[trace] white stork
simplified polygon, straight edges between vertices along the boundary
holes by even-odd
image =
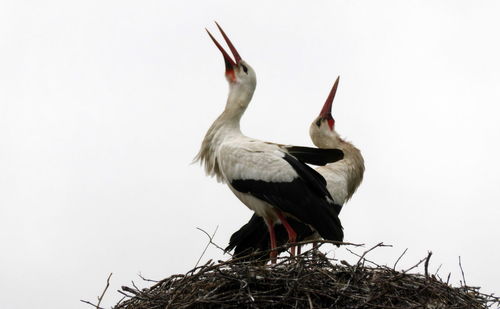
[[[227,183],[232,192],[248,207],[264,220],[268,230],[272,249],[276,247],[274,223],[282,223],[287,231],[289,242],[295,242],[296,234],[286,218],[291,217],[309,225],[324,238],[339,241],[343,240],[343,233],[340,221],[332,206],[334,202],[326,188],[326,183],[322,176],[302,162],[324,164],[342,159],[344,153],[336,149],[324,150],[313,148],[281,145],[257,140],[243,135],[240,129],[240,120],[250,102],[256,86],[256,76],[254,71],[240,56],[220,26],[216,24],[234,56],[234,61],[229,55],[208,31],[211,38],[223,55],[226,69],[225,75],[229,85],[229,94],[224,111],[213,123],[207,132],[195,160],[204,165],[207,175],[216,176],[218,181]],[[271,260],[275,262],[277,253],[271,250]]]
[[[352,144],[342,139],[335,130],[335,121],[331,113],[332,104],[335,96],[339,81],[339,78],[337,78],[323,107],[318,117],[311,123],[309,132],[312,140],[315,145],[320,148],[327,149],[333,148],[340,149],[344,152],[344,157],[342,160],[315,168],[327,181],[327,188],[336,203],[334,206],[338,215],[344,203],[350,199],[362,181],[364,172],[364,160],[359,150]],[[240,257],[258,251],[265,251],[269,249],[269,243],[267,239],[267,231],[264,223],[261,218],[254,215],[249,222],[232,235],[226,251],[235,250],[235,256]],[[296,220],[289,220],[289,224],[297,231],[297,241],[309,239],[317,239],[318,235],[314,231],[310,229],[308,225]],[[281,245],[285,244],[287,240],[284,230],[280,227],[276,229],[277,244]],[[255,259],[262,259],[267,260],[266,256],[257,256],[256,254]]]

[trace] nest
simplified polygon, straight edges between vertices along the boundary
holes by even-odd
[[[359,261],[352,265],[344,261],[338,261],[327,257],[317,250],[310,250],[298,256],[281,258],[276,265],[265,265],[248,262],[249,256],[218,263],[210,261],[182,275],[174,275],[158,282],[149,288],[143,289],[123,287],[121,293],[126,296],[113,308],[117,309],[190,308],[377,308],[468,308],[500,308],[500,302],[498,297],[481,293],[478,288],[463,286],[454,288],[434,275],[429,275],[427,270],[431,253],[411,268],[403,271],[396,271],[395,267],[381,266],[366,260],[365,255],[381,243],[359,256]],[[425,274],[408,273],[413,269],[419,267],[423,262],[425,266]]]

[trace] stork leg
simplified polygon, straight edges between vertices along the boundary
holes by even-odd
[[[270,237],[271,247],[270,257],[271,261],[272,264],[276,264],[277,259],[277,255],[276,246],[277,248],[275,232],[274,228],[274,224],[272,220],[266,218],[265,221],[268,228],[269,233]]]
[[[296,245],[293,245],[296,241],[297,234],[296,233],[288,222],[285,218],[285,216],[279,211],[277,211],[278,218],[279,218],[281,222],[284,226],[288,234],[289,240],[289,241],[292,245],[291,250],[291,255],[294,256],[295,256]]]

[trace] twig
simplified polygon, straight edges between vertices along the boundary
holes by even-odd
[[[393,267],[393,270],[397,269],[396,268],[396,266],[400,260],[404,255],[407,251],[408,249],[407,247],[403,252],[398,258],[395,263]]]
[[[121,303],[126,297],[125,296],[121,298],[115,306],[116,307],[120,305]]]
[[[112,273],[110,273],[107,279],[105,288],[104,289],[100,296],[97,296],[98,301],[97,305],[94,304],[88,301],[84,300],[79,300],[82,302],[90,305],[96,308],[97,309],[104,309],[100,307],[100,304],[110,284],[110,279],[112,275]]]
[[[132,283],[132,284],[135,289],[140,292],[140,290],[136,285],[133,280]]]
[[[438,276],[438,274],[442,266],[442,264],[440,264],[436,270],[435,275]]]
[[[79,300],[82,302],[92,306],[97,309],[105,309],[101,307],[99,307],[99,306],[92,303],[88,301],[84,300]]]
[[[224,250],[214,243],[213,242],[212,240],[216,233],[218,229],[218,225],[217,225],[211,237],[207,232],[202,229],[198,227],[196,228],[201,231],[207,235],[209,239],[209,241],[205,247],[203,251],[195,265],[195,269],[196,268],[204,255],[210,244],[212,244],[221,249],[224,251]]]
[[[135,289],[129,288],[131,287],[123,286],[121,287],[123,291],[125,291],[133,294],[136,295],[140,294],[140,292],[134,284]]]
[[[209,239],[209,244],[211,244],[225,253],[227,253],[225,249],[221,247],[214,242],[213,243],[213,238],[218,228],[218,225],[212,236],[210,236],[207,232],[202,229],[198,227],[196,228],[206,234]]]
[[[359,259],[356,265],[355,269],[357,270],[357,269],[361,264],[362,261],[367,261],[379,267],[381,265],[376,264],[376,263],[366,259],[365,256],[370,252],[376,248],[381,247],[392,247],[392,245],[386,245],[382,243],[384,242],[380,242],[369,249],[365,251],[360,255],[357,254],[347,248],[346,249],[350,252],[359,257]]]
[[[382,247],[386,246],[390,247],[392,245],[384,245],[383,242],[380,242],[364,252],[363,253],[360,257],[357,263],[358,265],[361,262],[366,255],[367,254],[373,250],[378,247]]]
[[[467,286],[464,273],[461,262],[461,258],[459,255],[459,265],[461,272],[463,280],[464,285],[465,287]]]
[[[98,300],[97,307],[99,307],[102,300],[110,284],[110,279],[112,275],[112,273],[110,273],[107,279],[106,286],[102,293],[100,297],[98,297]]]
[[[150,279],[143,277],[141,273],[138,273],[138,276],[144,281],[152,282],[156,283],[160,282],[157,280]]]
[[[363,263],[366,262],[373,264],[375,266],[380,267],[380,265],[375,262],[374,262],[370,260],[365,257],[366,258],[361,257],[363,256],[353,251],[348,248],[346,248],[347,251],[356,256],[359,258],[362,258]],[[358,265],[357,263],[356,266]],[[359,264],[359,261],[358,262]]]
[[[429,250],[424,266],[425,264],[425,277],[428,278],[429,276],[428,271],[429,261],[432,254],[431,250],[430,252]]]
[[[317,247],[319,247],[324,244],[328,244],[341,245],[358,247],[366,245],[364,244],[358,244],[354,243],[337,241],[323,240],[308,240],[304,241],[296,242],[292,244],[287,244],[276,248],[278,249],[291,247],[292,245],[296,246],[297,245],[304,245],[308,244],[317,243]]]
[[[411,267],[407,269],[402,271],[402,273],[406,274],[407,273],[411,270],[418,267],[419,265],[427,259],[427,257],[426,257],[422,259],[418,262],[418,263]]]

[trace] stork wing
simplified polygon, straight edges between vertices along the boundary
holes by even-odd
[[[235,176],[227,175],[230,184],[237,191],[251,195],[270,204],[282,211],[313,227],[325,239],[340,241],[344,238],[341,223],[335,210],[333,200],[326,187],[326,182],[320,174],[288,153],[270,152],[247,152],[246,161],[251,163],[253,168],[249,168],[243,163],[238,165],[237,173],[229,173]],[[258,171],[254,168],[258,161]]]
[[[284,148],[292,155],[301,161],[310,164],[322,166],[331,163],[338,161],[343,159],[344,155],[343,151],[339,149],[322,149],[310,147],[298,146],[285,146]]]

